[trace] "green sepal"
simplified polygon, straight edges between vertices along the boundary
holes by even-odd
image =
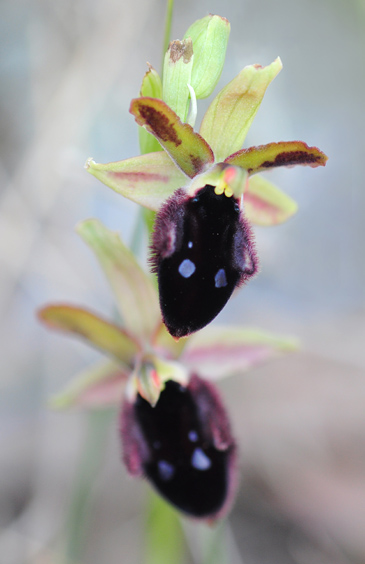
[[[211,380],[215,380],[235,374],[241,374],[250,368],[279,355],[297,350],[299,341],[290,337],[284,337],[249,328],[226,326],[214,326],[210,325],[191,337],[188,342],[181,356],[181,361],[192,373],[196,373]]]
[[[49,328],[76,335],[86,340],[89,344],[110,355],[121,362],[125,365],[130,365],[134,357],[139,350],[138,342],[124,330],[112,323],[103,319],[89,311],[82,308],[64,304],[51,304],[38,311],[38,318]]]
[[[132,252],[123,244],[118,234],[108,229],[97,219],[89,219],[78,224],[77,231],[94,252],[102,268],[115,295],[118,308],[127,331],[143,342],[150,339],[160,324],[161,317],[157,294],[152,281],[138,263]]]
[[[165,151],[161,151],[135,157],[121,161],[104,164],[95,163],[93,159],[89,158],[85,165],[86,170],[116,192],[140,205],[155,211],[158,210],[164,200],[170,196],[176,189],[185,185],[188,179],[178,167],[174,163]]]
[[[90,367],[75,376],[73,380],[60,392],[51,397],[48,404],[51,409],[66,409],[72,407],[99,408],[104,408],[107,406],[120,405],[128,375],[128,371],[123,370],[121,366],[112,361],[99,363]]]
[[[222,161],[235,152],[241,149],[248,131],[261,103],[267,87],[280,71],[282,67],[281,59],[277,58],[270,66],[251,65],[246,67],[226,86],[220,92],[211,103],[202,121],[200,133],[212,148],[216,162]]]
[[[218,82],[223,68],[230,31],[230,25],[227,19],[217,15],[208,14],[210,15],[198,20],[191,25],[184,36],[184,38],[190,37],[193,43],[194,59],[190,84],[194,89],[197,99],[206,98],[212,93]]]
[[[297,212],[298,206],[296,202],[290,197],[273,184],[260,175],[255,175],[249,178],[248,187],[244,195],[244,208],[246,217],[254,224],[264,226],[271,226],[283,223],[291,217]]]

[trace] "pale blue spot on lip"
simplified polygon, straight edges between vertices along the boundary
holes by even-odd
[[[202,449],[198,448],[196,448],[193,453],[191,460],[191,463],[194,468],[201,471],[208,470],[211,466],[211,461],[208,457],[203,451]]]
[[[192,241],[189,241],[188,244],[188,248],[192,248],[193,246],[193,245]]]
[[[226,274],[224,269],[222,268],[223,269],[219,269],[215,276],[215,287],[218,288],[225,287],[227,284]]]
[[[179,273],[185,278],[189,278],[195,271],[196,269],[195,265],[191,260],[187,259],[186,259],[184,260],[183,260],[178,269]]]
[[[160,477],[162,480],[166,481],[170,480],[173,476],[175,472],[175,467],[171,464],[164,460],[160,460],[158,463],[158,469]]]
[[[192,430],[188,432],[188,437],[191,442],[197,442],[198,440],[198,436],[196,432],[197,431]]]

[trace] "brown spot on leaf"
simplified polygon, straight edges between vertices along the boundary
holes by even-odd
[[[179,146],[182,142],[178,136],[175,129],[173,124],[170,122],[168,117],[163,113],[148,105],[140,104],[138,107],[139,113],[145,122],[156,136],[165,142],[172,142],[175,146]]]
[[[182,56],[185,64],[189,63],[192,57],[193,53],[193,49],[192,42],[191,38],[188,38],[182,41],[176,40],[171,42],[169,46],[170,55],[170,59],[172,63],[176,63]]]
[[[197,174],[203,169],[204,163],[203,161],[199,156],[191,154],[189,156],[190,159],[196,175]]]
[[[316,165],[320,163],[323,159],[322,155],[317,155],[303,151],[297,150],[299,151],[291,151],[279,153],[274,160],[265,161],[259,166],[263,168],[268,168],[281,166],[300,165]]]
[[[241,150],[227,157],[224,162],[240,166],[246,169],[249,174],[257,172],[261,170],[281,166],[308,165],[312,167],[325,166],[328,157],[316,147],[309,147],[306,143],[299,141],[292,142],[279,142],[256,146]]]

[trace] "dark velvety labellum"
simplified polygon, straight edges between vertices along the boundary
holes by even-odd
[[[232,441],[220,450],[214,445],[213,439],[206,427],[207,423],[203,421],[197,404],[189,388],[185,388],[175,381],[169,381],[154,408],[138,394],[134,407],[134,416],[144,440],[145,459],[141,465],[146,476],[166,499],[180,510],[196,517],[207,517],[218,513],[226,501],[229,485],[229,463],[232,457],[233,445]],[[219,417],[219,414],[210,413],[208,417]]]
[[[168,330],[174,337],[181,337],[200,329],[212,321],[225,305],[236,286],[242,283],[257,271],[257,261],[250,228],[240,211],[236,198],[216,194],[213,186],[207,185],[198,191],[194,197],[188,197],[183,190],[177,191],[167,202],[157,216],[152,248],[153,255],[152,262],[158,277],[161,312]]]

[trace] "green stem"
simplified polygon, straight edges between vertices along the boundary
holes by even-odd
[[[143,218],[143,221],[148,233],[148,237],[150,237],[153,230],[154,222],[156,213],[147,209],[142,209],[138,217],[137,224],[135,230],[133,234],[131,248],[134,254],[139,254],[134,250],[139,247],[140,241],[140,232],[141,218]],[[169,45],[170,39],[172,20],[173,11],[174,5],[174,0],[167,0],[167,6],[166,13],[164,37],[163,44],[162,62],[162,66],[161,77],[163,74],[164,57]],[[160,145],[158,150],[162,150]],[[141,149],[141,155],[143,152]]]
[[[140,254],[141,244],[144,238],[145,216],[144,212],[146,211],[141,206],[138,210],[136,219],[131,238],[130,249],[135,256],[139,256]]]
[[[183,533],[179,517],[176,511],[160,497],[150,490],[148,501],[146,516],[145,551],[145,564],[179,564],[183,561],[184,549],[184,542]],[[162,75],[163,73],[164,55],[169,47],[174,0],[167,0],[167,7],[163,47],[162,64]],[[142,212],[144,223],[149,236],[152,232],[156,213],[144,208]]]
[[[178,514],[173,508],[151,490],[149,494],[147,511],[145,543],[145,564],[181,564],[184,552],[183,547],[184,544],[183,533]]]
[[[228,552],[227,547],[227,542],[225,534],[226,525],[224,520],[215,526],[213,530],[207,530],[206,533],[203,564],[229,564]],[[201,535],[203,540],[205,535]]]
[[[163,71],[164,57],[166,52],[169,46],[170,40],[171,31],[172,17],[174,5],[174,0],[167,0],[167,8],[165,24],[165,29],[163,46],[162,65],[162,69]],[[161,72],[161,77],[163,74],[163,72]]]
[[[64,551],[66,563],[74,563],[83,561],[82,557],[86,541],[87,531],[92,509],[93,495],[95,483],[103,460],[103,453],[106,442],[106,435],[109,428],[110,424],[115,417],[115,411],[110,409],[90,411],[87,414],[87,426],[86,433],[76,477],[73,487],[69,512],[66,523],[65,540],[65,547]]]

